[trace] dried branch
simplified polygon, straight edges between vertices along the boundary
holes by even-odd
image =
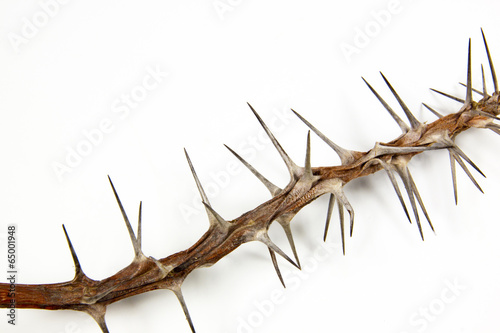
[[[183,282],[190,273],[197,268],[211,266],[243,244],[253,241],[262,242],[268,247],[273,264],[280,280],[284,284],[276,259],[276,253],[298,268],[300,264],[290,227],[291,220],[304,207],[324,194],[330,194],[324,237],[326,239],[334,204],[338,203],[343,249],[345,253],[344,236],[344,208],[350,215],[350,233],[352,237],[354,222],[354,211],[343,190],[350,181],[383,170],[387,173],[408,220],[412,221],[396,179],[395,174],[400,177],[406,191],[420,235],[424,239],[418,209],[422,211],[432,229],[432,224],[408,167],[409,162],[413,156],[429,150],[447,149],[450,157],[455,199],[457,201],[456,169],[455,162],[459,164],[477,188],[483,191],[466,166],[465,161],[482,175],[480,170],[455,143],[456,135],[470,128],[489,128],[500,135],[500,126],[494,122],[500,113],[498,84],[488,46],[483,33],[483,38],[495,91],[489,96],[484,86],[481,93],[483,97],[478,103],[472,100],[470,41],[468,57],[466,95],[464,99],[438,92],[463,104],[459,111],[444,116],[425,104],[439,119],[429,124],[418,121],[383,74],[383,79],[403,110],[410,124],[406,124],[380,95],[365,81],[369,88],[394,119],[402,131],[402,135],[389,143],[377,143],[367,152],[349,151],[335,144],[297,112],[292,110],[304,123],[340,156],[341,162],[340,166],[311,167],[310,133],[308,133],[304,167],[299,167],[287,154],[256,111],[249,105],[252,111],[284,161],[290,176],[289,184],[282,189],[273,184],[233,150],[227,147],[270,191],[272,198],[234,220],[228,221],[221,217],[211,205],[187,153],[186,157],[208,215],[209,227],[205,234],[190,248],[158,260],[144,255],[141,248],[141,204],[139,210],[137,236],[133,229],[113,183],[109,180],[130,236],[135,254],[133,261],[129,265],[112,276],[98,281],[88,278],[82,268],[65,227],[63,228],[75,266],[75,277],[69,282],[36,285],[28,284],[16,285],[16,308],[83,311],[92,316],[103,332],[108,332],[104,318],[108,306],[120,300],[157,289],[167,289],[173,291],[180,303],[193,333],[194,326],[181,290]],[[275,220],[283,227],[294,255],[294,260],[287,256],[268,236],[269,227]],[[9,307],[8,284],[2,283],[0,287],[0,308]]]

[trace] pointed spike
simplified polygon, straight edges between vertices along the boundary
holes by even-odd
[[[467,89],[465,101],[465,105],[469,105],[473,102],[472,95],[472,83],[471,64],[471,40],[469,37],[468,51],[467,80],[467,84],[466,89]]]
[[[380,73],[383,79],[395,97],[405,113],[410,123],[412,128],[418,128],[421,124],[415,117],[400,97],[384,75],[383,75],[381,71]]]
[[[88,313],[96,322],[99,326],[102,332],[103,333],[109,333],[105,320],[106,306],[105,306],[98,304],[93,304],[82,310]]]
[[[435,232],[435,231],[429,216],[427,212],[422,199],[419,193],[415,183],[408,169],[408,175],[411,183],[412,189],[413,192],[424,214],[432,231]]]
[[[204,202],[202,202],[205,206],[207,210],[207,212],[210,212],[209,221],[210,219],[210,224],[214,224],[217,223],[217,224],[225,229],[228,226],[229,222],[227,221],[218,214],[211,206]]]
[[[331,217],[333,209],[335,202],[335,196],[332,194],[330,194],[329,202],[327,212],[327,214],[325,226],[323,241],[326,241],[328,231],[331,219]]]
[[[456,206],[458,203],[458,194],[457,185],[456,170],[455,159],[454,154],[451,149],[448,149],[449,153],[451,169],[453,186],[454,196]]]
[[[278,265],[275,252],[270,248],[268,248],[270,253],[273,265],[280,281],[284,288],[286,288],[283,278]]]
[[[342,245],[343,254],[345,257],[345,239],[344,220],[344,208],[340,201],[337,199],[338,210],[339,214],[340,229]]]
[[[454,145],[454,147],[452,148],[450,148],[462,158],[466,161],[484,177],[486,178],[485,174],[480,170],[477,166],[458,146]]]
[[[435,92],[451,99],[461,103],[465,103],[465,100],[462,99],[458,97],[448,94],[432,88],[429,89],[434,92]]]
[[[205,192],[197,175],[194,168],[190,158],[188,154],[186,149],[184,149],[185,155],[189,165],[191,171],[194,178],[201,197],[202,197],[202,201],[210,205],[209,199],[208,198]]]
[[[409,131],[409,127],[408,126],[394,111],[382,98],[371,86],[366,80],[362,77],[363,80],[368,87],[381,103],[390,114],[397,123],[401,129],[403,133],[405,133]]]
[[[474,88],[472,88],[472,91],[475,92],[480,95],[484,97],[484,96],[488,96],[489,95],[485,95],[484,92]],[[460,85],[464,87],[467,87],[467,85],[461,82],[459,82]]]
[[[492,59],[487,42],[485,36],[483,29],[481,27],[481,31],[483,39],[483,40],[487,54],[488,59],[492,77],[494,85],[494,91],[496,94],[499,90],[498,87],[498,83]]]
[[[482,81],[483,91],[483,97],[484,97],[488,96],[487,91],[486,83],[485,79],[484,68],[482,63],[481,66]]]
[[[277,220],[280,224],[282,227],[284,231],[295,258],[298,268],[301,269],[301,265],[293,237],[290,224],[290,219],[287,218],[283,219],[278,218]]]
[[[75,267],[75,278],[77,278],[84,275],[78,258],[70,239],[65,227],[64,224],[62,225],[68,245],[69,246],[72,257]]]
[[[258,236],[257,240],[263,243],[269,248],[281,256],[290,263],[294,266],[300,269],[300,267],[274,243],[271,240],[266,232],[260,232]]]
[[[177,298],[181,306],[192,332],[193,333],[195,333],[195,329],[185,301],[182,294],[180,287],[179,288],[175,288],[171,289],[173,291]]]
[[[312,176],[311,159],[311,154],[310,135],[310,131],[308,131],[307,140],[306,153],[305,162],[304,173],[309,176]]]
[[[349,150],[343,148],[339,146],[332,141],[328,138],[321,132],[304,118],[298,113],[295,110],[291,109],[292,112],[303,122],[328,145],[338,154],[341,160],[342,165],[351,163],[354,159],[353,152]]]
[[[408,195],[413,211],[415,218],[419,231],[422,240],[424,240],[423,232],[422,229],[419,216],[418,213],[414,195],[413,189],[410,178],[408,174],[409,173],[408,169],[405,165],[404,167],[399,167],[398,166],[397,171],[399,175],[402,180]]]
[[[335,195],[337,199],[339,204],[347,210],[350,216],[350,236],[351,238],[353,233],[354,219],[354,211],[352,207],[344,193],[342,189],[340,189]]]
[[[295,177],[295,171],[299,169],[297,165],[294,163],[281,146],[274,136],[270,130],[252,106],[248,103],[247,103],[251,110],[254,114],[265,131],[271,140],[273,144],[284,161],[286,165],[292,179]]]
[[[282,189],[272,183],[260,173],[251,165],[247,162],[238,154],[229,147],[226,145],[224,145],[229,151],[253,173],[266,187],[270,192],[273,197],[280,193]]]
[[[374,161],[378,162],[385,170],[397,195],[398,198],[407,217],[409,222],[411,223],[411,219],[407,208],[400,190],[395,177],[392,171],[387,163],[379,159],[375,159]]]
[[[435,115],[439,118],[441,118],[444,116],[438,112],[437,111],[426,104],[424,103],[422,103],[424,107],[425,107]]]
[[[459,164],[467,175],[471,181],[476,187],[480,192],[484,194],[483,190],[474,178],[463,161],[462,161],[461,157],[457,155],[455,151],[451,150],[450,151],[450,155],[454,156],[453,157]]]
[[[486,125],[486,128],[490,129],[490,130],[499,135],[500,135],[500,125],[492,123]]]
[[[116,199],[123,217],[129,234],[131,240],[134,248],[135,256],[137,257],[141,255],[141,250],[139,246],[138,242],[126,213],[120,199],[114,186],[108,174],[108,179],[111,185],[115,198]]]
[[[138,248],[142,250],[142,201],[140,201],[138,217],[138,225],[137,238]]]

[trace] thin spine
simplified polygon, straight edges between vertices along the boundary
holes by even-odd
[[[483,29],[481,27],[481,31],[483,40],[487,55],[491,73],[494,86],[494,93],[498,93],[499,92],[498,87],[498,82],[493,63],[491,55],[485,36]]]
[[[389,82],[382,72],[380,72],[381,75],[383,79],[397,100],[401,107],[405,113],[409,121],[411,126],[413,129],[418,128],[421,124],[415,117],[403,101]]]

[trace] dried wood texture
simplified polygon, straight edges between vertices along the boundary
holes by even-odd
[[[141,248],[141,205],[139,211],[137,235],[135,234],[128,217],[111,180],[111,186],[121,211],[134,248],[135,256],[131,264],[108,278],[98,281],[88,278],[80,266],[76,253],[64,226],[64,231],[75,265],[75,276],[73,280],[61,283],[33,285],[16,285],[16,308],[24,308],[56,310],[72,310],[86,312],[93,317],[103,332],[108,332],[104,317],[108,305],[135,295],[158,289],[169,289],[177,296],[192,331],[196,331],[181,291],[182,282],[195,269],[213,265],[244,243],[258,241],[266,245],[279,278],[284,284],[276,259],[277,253],[299,269],[300,264],[290,227],[291,220],[305,206],[324,194],[330,194],[330,199],[324,237],[326,239],[334,204],[338,204],[342,238],[344,246],[344,210],[348,212],[350,220],[348,232],[352,235],[354,224],[354,211],[342,188],[352,180],[383,170],[387,173],[408,219],[416,221],[422,240],[424,237],[418,212],[418,205],[432,229],[432,224],[408,167],[408,163],[412,157],[428,150],[446,149],[449,153],[456,200],[456,162],[464,170],[474,184],[481,190],[466,164],[483,174],[477,167],[455,143],[456,135],[470,128],[487,128],[500,135],[500,126],[494,122],[500,112],[498,83],[489,50],[483,33],[483,38],[494,88],[494,92],[488,95],[483,71],[483,90],[472,89],[471,80],[470,40],[467,71],[466,95],[464,99],[436,91],[464,104],[458,112],[444,116],[425,104],[439,119],[429,124],[421,123],[410,111],[385,76],[381,75],[404,112],[410,124],[405,123],[381,96],[365,81],[369,88],[394,119],[403,133],[399,137],[388,143],[376,143],[372,149],[366,152],[351,151],[340,147],[330,140],[298,113],[292,110],[310,129],[330,146],[340,156],[341,166],[311,167],[310,132],[307,137],[307,148],[303,168],[292,161],[254,109],[249,105],[252,111],[268,135],[287,167],[290,177],[288,185],[282,189],[273,184],[231,149],[227,147],[270,191],[272,198],[250,211],[231,221],[227,221],[217,213],[211,205],[187,153],[186,157],[207,212],[209,223],[208,231],[190,248],[158,260],[144,255]],[[268,229],[275,220],[282,226],[288,238],[294,257],[290,258],[269,238]],[[5,308],[9,306],[9,284],[1,283],[0,288],[0,307]],[[407,195],[407,201],[403,196],[395,175],[400,177]],[[483,98],[476,102],[472,99],[473,90]],[[410,213],[405,201],[410,203]]]

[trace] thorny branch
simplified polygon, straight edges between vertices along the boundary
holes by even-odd
[[[255,110],[249,105],[285,163],[291,178],[288,185],[282,189],[273,184],[231,149],[227,147],[268,189],[273,198],[233,220],[227,221],[216,212],[210,203],[186,151],[186,156],[207,213],[209,221],[208,231],[190,248],[158,260],[144,255],[141,248],[141,224],[142,202],[139,209],[138,230],[136,235],[113,184],[109,179],[132,242],[135,255],[131,264],[108,278],[98,281],[88,278],[82,269],[65,227],[64,232],[75,264],[75,275],[73,280],[61,283],[36,285],[26,284],[16,285],[16,308],[59,310],[73,310],[86,312],[94,318],[103,332],[108,332],[104,317],[108,305],[135,295],[158,289],[169,289],[177,296],[192,331],[195,330],[181,291],[182,282],[196,268],[211,266],[243,244],[252,241],[263,242],[268,248],[279,279],[284,284],[276,259],[277,253],[299,269],[300,264],[290,227],[291,220],[305,206],[323,194],[330,194],[324,237],[326,239],[334,204],[338,204],[343,248],[345,253],[344,238],[344,208],[350,215],[350,235],[352,236],[354,220],[354,211],[343,191],[344,186],[354,179],[366,176],[383,169],[387,174],[408,219],[412,220],[395,176],[400,177],[406,191],[420,235],[424,238],[417,207],[417,203],[432,229],[432,224],[408,167],[408,163],[413,156],[428,150],[447,149],[450,157],[455,199],[457,201],[456,172],[455,161],[459,164],[477,188],[482,190],[466,166],[466,162],[484,176],[480,170],[454,142],[457,135],[470,128],[487,128],[500,135],[500,126],[494,122],[500,112],[498,83],[488,46],[483,33],[483,39],[495,90],[490,96],[487,92],[484,74],[482,70],[483,87],[481,91],[472,88],[470,44],[469,40],[466,92],[465,99],[434,90],[463,104],[458,112],[444,116],[425,104],[424,105],[440,119],[428,124],[418,121],[383,74],[383,79],[408,118],[409,125],[405,123],[381,96],[365,81],[369,88],[398,124],[402,132],[399,137],[388,143],[377,143],[367,152],[350,151],[335,144],[297,112],[293,111],[308,127],[331,147],[341,158],[341,166],[311,167],[310,132],[307,136],[307,148],[304,167],[300,167],[292,161]],[[278,221],[286,233],[294,256],[294,260],[287,256],[269,237],[268,230],[272,221]],[[8,284],[2,283],[0,287],[0,308],[9,307]],[[481,95],[482,99],[474,103],[472,96],[473,91]]]

